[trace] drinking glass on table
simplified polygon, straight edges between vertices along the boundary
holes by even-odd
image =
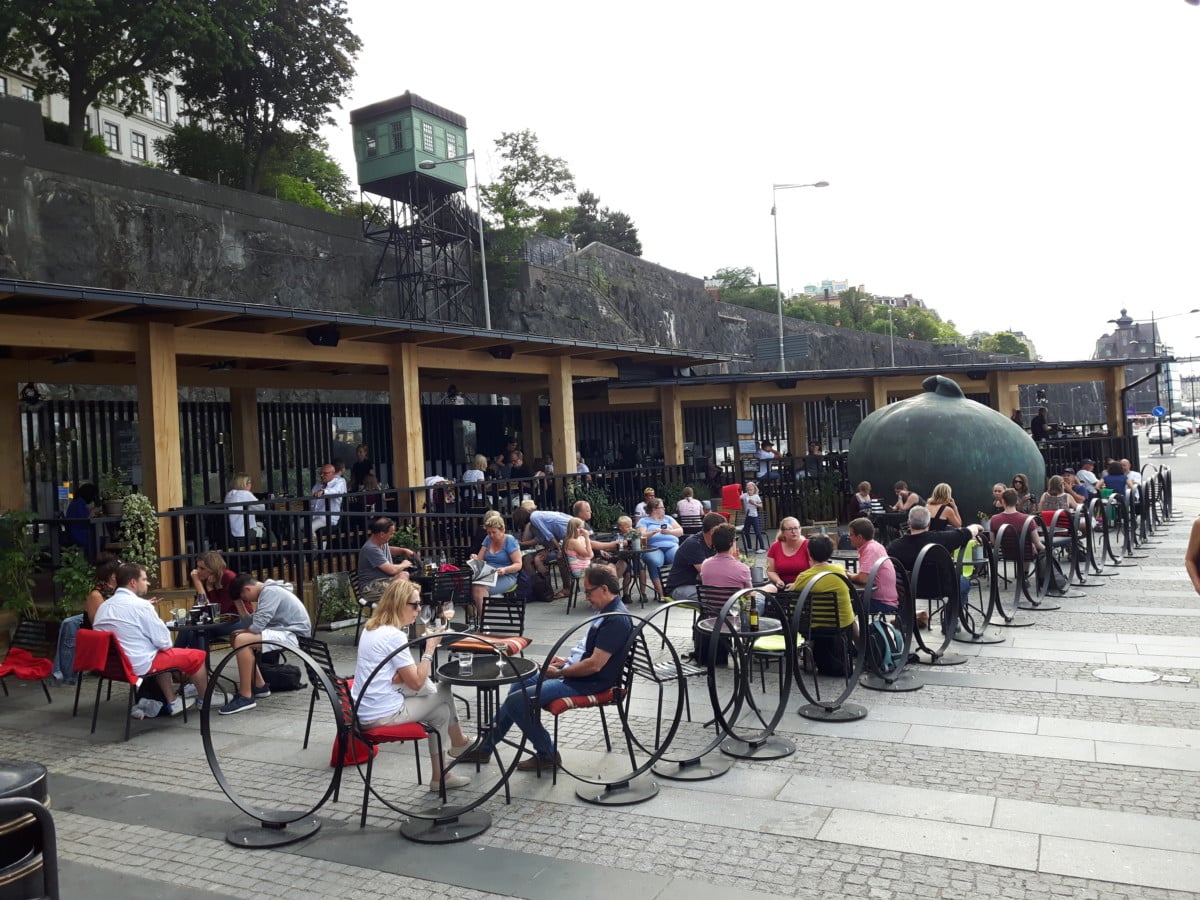
[[[455,606],[453,601],[445,601],[441,608],[441,617],[449,628],[450,622],[455,618]]]

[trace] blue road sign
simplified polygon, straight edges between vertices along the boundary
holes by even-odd
[[[1162,418],[1166,416],[1167,412],[1165,408],[1161,406],[1155,406],[1151,411],[1152,415],[1158,418]]]

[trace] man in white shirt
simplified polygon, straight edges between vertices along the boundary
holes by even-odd
[[[169,631],[151,601],[144,598],[149,586],[145,568],[135,563],[123,563],[117,570],[117,591],[99,607],[93,623],[95,630],[114,633],[137,676],[156,675],[171,714],[176,715],[183,711],[184,699],[177,696],[171,676],[162,670],[174,668],[181,670],[195,687],[198,695],[196,706],[201,707],[201,699],[207,688],[206,653],[202,650],[173,648]]]
[[[339,521],[343,499],[348,489],[345,479],[337,476],[335,466],[326,462],[319,471],[319,480],[314,486],[312,492],[312,508],[314,515],[312,522],[312,531],[314,536],[325,529],[335,527]]]
[[[1094,472],[1094,461],[1090,459],[1084,459],[1081,463],[1080,467],[1076,473],[1076,478],[1085,488],[1089,497],[1095,496],[1098,490],[1098,478]]]
[[[1120,462],[1128,481],[1133,489],[1132,499],[1134,503],[1140,502],[1140,487],[1142,483],[1140,472],[1132,469],[1131,462],[1127,459],[1121,459]]]
[[[782,454],[775,450],[772,440],[762,440],[760,448],[756,453],[759,463],[757,477],[759,481],[777,480],[780,476],[779,471],[770,469],[769,461],[782,458]]]

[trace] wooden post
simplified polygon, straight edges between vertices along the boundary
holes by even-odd
[[[788,430],[788,450],[793,458],[799,459],[807,454],[807,425],[805,411],[805,401],[797,399],[787,404]]]
[[[1106,369],[1104,382],[1106,405],[1106,418],[1109,436],[1128,436],[1128,419],[1126,418],[1121,393],[1126,384],[1125,371],[1124,367],[1116,366]]]
[[[139,431],[142,462],[142,490],[160,513],[183,505],[183,493],[176,350],[176,331],[173,325],[163,323],[147,323],[140,327],[137,366]],[[174,555],[176,544],[171,520],[160,519],[159,552],[161,556]],[[175,587],[174,566],[164,566],[161,573],[161,585],[165,588]]]
[[[520,394],[522,430],[522,450],[527,458],[527,464],[532,465],[535,459],[543,456],[540,410],[540,392],[524,392]],[[574,471],[574,460],[560,460],[555,458],[555,472]]]
[[[406,343],[400,343],[392,346],[392,359],[388,368],[388,386],[392,411],[391,419],[393,454],[394,483],[400,487],[418,487],[424,484],[424,457],[417,347]]]
[[[10,383],[8,391],[9,399],[0,402],[0,451],[5,459],[10,461],[3,469],[3,473],[0,477],[0,512],[26,509],[24,481],[25,463],[23,454],[20,409],[20,403],[16,384]]]
[[[549,378],[549,398],[551,418],[552,452],[556,466],[556,471],[563,472],[573,471],[576,452],[576,441],[572,369],[570,357],[557,357],[552,360]]]
[[[230,409],[232,433],[232,464],[235,472],[244,472],[250,476],[253,483],[259,490],[263,489],[260,443],[260,434],[256,390],[252,387],[230,387]]]
[[[872,377],[871,382],[872,394],[871,399],[871,412],[877,411],[886,407],[888,394],[887,389],[887,382],[885,378],[881,377]]]
[[[664,464],[669,465],[682,465],[684,461],[684,435],[682,409],[678,386],[671,385],[659,387],[660,412],[662,423]]]

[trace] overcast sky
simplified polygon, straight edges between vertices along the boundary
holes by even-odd
[[[492,142],[502,132],[532,129],[545,152],[566,159],[578,185],[633,217],[648,260],[700,277],[726,266],[752,266],[773,284],[772,183],[830,181],[830,188],[781,191],[778,196],[781,282],[788,292],[820,279],[846,279],[876,294],[914,294],[963,331],[1024,330],[1044,359],[1087,359],[1122,307],[1137,319],[1200,308],[1198,117],[1200,9],[1179,0],[1017,0],[989,4],[951,0],[749,0],[734,4],[611,1],[600,6],[536,1],[402,4],[389,0],[348,0],[355,30],[364,41],[353,92],[327,136],[336,156],[354,177],[348,110],[410,91],[464,115],[485,184],[499,165]],[[1163,339],[1181,355],[1200,352],[1200,314],[1162,322]]]

